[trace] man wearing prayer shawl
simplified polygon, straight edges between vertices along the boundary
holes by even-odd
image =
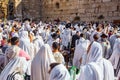
[[[82,33],[81,34],[80,36],[82,37],[78,40],[79,42],[80,43],[76,45],[74,55],[73,61],[73,65],[77,67],[79,69],[81,64],[83,63],[79,61],[81,60],[83,55],[87,53],[87,49],[90,43],[90,41],[89,40],[85,40]]]
[[[6,50],[6,56],[5,54],[6,58],[7,59],[5,59],[7,63],[7,64],[3,70],[0,75],[0,80],[11,80],[13,78],[16,80],[24,80],[24,77],[23,77],[26,72],[26,70],[28,66],[27,67],[28,64],[25,58],[26,57],[20,57],[19,54],[19,48],[14,46],[11,47]]]
[[[24,31],[32,31],[30,24],[30,20],[26,20],[24,24],[23,23],[23,27]]]
[[[20,42],[19,47],[25,51],[26,53],[30,55],[31,51],[30,53],[30,45],[31,47],[30,42],[30,40],[28,34],[28,32],[26,31],[22,31],[20,35]]]
[[[99,36],[99,39],[100,41],[100,37],[102,32],[102,28],[98,26],[96,30],[93,32],[92,33],[90,37],[90,41],[94,41],[93,35],[94,36],[96,34],[100,35]]]
[[[62,64],[57,63],[53,63],[49,66],[51,67],[50,76],[50,80],[70,80],[70,75],[68,71],[64,65]]]
[[[101,36],[100,44],[102,45],[103,53],[103,57],[107,59],[110,57],[112,52],[110,51],[112,51],[111,48],[110,43],[107,39],[109,38],[107,38],[108,36],[107,35],[103,33]]]
[[[61,33],[65,27],[65,25],[61,24],[60,23],[58,27],[60,31]]]
[[[84,34],[86,39],[90,40],[90,36],[93,31],[92,30],[91,32],[89,27],[85,27],[83,28],[83,32]]]
[[[62,45],[67,48],[70,46],[71,38],[71,28],[70,30],[71,24],[69,23],[65,25],[67,26],[66,27],[62,35]]]
[[[118,27],[115,27],[113,33],[110,37],[109,41],[110,41],[111,48],[113,51],[113,48],[115,41],[117,38],[116,34],[117,32],[116,28]]]
[[[41,47],[39,51],[36,55],[32,62],[31,69],[31,80],[49,80],[50,78],[50,76],[48,72],[49,72],[50,68],[49,64],[50,65],[52,63],[56,62],[53,56],[50,46],[47,44],[45,44],[45,45]]]
[[[17,57],[13,59],[12,59],[6,66],[3,70],[0,75],[0,80],[12,80],[14,77],[14,80],[24,80],[24,76],[26,72],[27,67],[27,63],[25,59],[26,58],[21,57]]]
[[[119,70],[120,66],[120,33],[118,33],[116,34],[117,38],[115,41],[114,48],[113,46],[113,51],[112,55],[109,60],[111,61],[115,71],[115,75],[116,77],[120,77],[120,68]]]
[[[53,55],[57,63],[65,64],[64,58],[62,54],[62,53],[59,52],[60,45],[58,44],[60,43],[54,42],[52,45],[52,47]]]
[[[74,49],[76,45],[76,41],[78,40],[79,41],[80,36],[80,32],[78,30],[75,35],[72,36],[71,47],[72,48]],[[78,44],[79,44],[79,43],[78,42]]]
[[[52,49],[52,47],[53,42],[55,42],[59,43],[59,39],[57,34],[55,33],[54,33],[50,36],[52,36],[52,39],[51,39],[46,43],[49,44],[49,45]]]
[[[36,36],[33,41],[34,46],[35,48],[34,52],[35,54],[33,55],[36,55],[41,47],[44,45],[44,42],[41,36]]]
[[[50,26],[46,26],[48,27],[46,28],[44,33],[42,34],[44,34],[44,38],[45,42],[47,42],[50,34]]]
[[[11,59],[15,56],[23,57],[27,60],[30,60],[30,56],[20,48],[18,47],[19,45],[19,38],[17,37],[13,37],[11,40],[12,47],[11,45],[10,47],[6,49],[5,54],[5,61],[4,65],[7,65]],[[16,51],[16,53],[15,51],[16,55],[13,55],[13,53],[9,51],[14,51],[12,50]]]
[[[88,49],[87,57],[86,61],[86,65],[80,67],[82,68],[79,70],[81,70],[80,75],[78,80],[114,80],[114,72],[112,64],[107,60],[102,57],[102,53],[103,55],[102,50],[102,46],[97,42],[95,41],[91,43]]]
[[[4,54],[0,53],[0,74],[3,69],[4,65],[4,58],[5,58]]]

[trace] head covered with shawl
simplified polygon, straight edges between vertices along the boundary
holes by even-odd
[[[114,80],[114,73],[112,64],[107,60],[102,57],[102,45],[101,47],[100,43],[94,41],[91,46],[90,50],[88,54],[87,63],[86,65],[81,67],[81,73],[79,79],[80,80]]]
[[[49,80],[49,73],[48,73],[50,69],[50,65],[49,67],[50,64],[55,62],[55,60],[52,53],[50,46],[47,44],[46,44],[42,46],[39,51],[35,57],[32,62],[31,73],[31,79],[34,80]]]
[[[51,68],[50,76],[50,80],[70,80],[70,75],[68,71],[63,64],[53,63],[50,65],[52,69]]]

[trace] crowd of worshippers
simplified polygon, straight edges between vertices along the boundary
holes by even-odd
[[[119,26],[115,25],[112,23],[95,23],[87,22],[81,23],[81,22],[73,24],[74,23],[66,22],[61,22],[57,24],[53,23],[45,23],[41,21],[38,23],[32,22],[28,20],[21,22],[15,20],[13,21],[1,22],[0,25],[0,80],[120,80],[120,37]]]

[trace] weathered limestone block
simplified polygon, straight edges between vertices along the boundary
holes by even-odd
[[[102,15],[106,18],[102,20],[108,20],[113,21],[115,19],[120,19],[120,6],[119,8],[120,1],[118,0],[21,0],[23,1],[21,5],[22,6],[21,10],[23,8],[25,8],[25,12],[31,16],[29,17],[35,18],[41,16],[41,19],[44,20],[53,20],[57,18],[60,18],[62,20],[73,20],[72,17],[73,19],[76,15],[80,16],[82,22],[83,21],[90,21],[92,20],[97,21],[98,19],[97,17],[100,15]],[[21,13],[22,11],[18,11],[18,13]],[[20,10],[20,8],[18,9],[19,10]]]
[[[101,0],[104,2],[110,2],[112,0]]]

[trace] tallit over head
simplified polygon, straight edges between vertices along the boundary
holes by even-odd
[[[100,44],[96,42],[92,42],[94,43],[92,44],[90,50],[88,54],[88,63],[84,66],[81,67],[81,72],[80,76],[78,80],[114,80],[114,72],[112,64],[107,60],[102,57],[102,48]]]
[[[10,61],[16,57],[18,57],[19,56],[20,48],[16,46],[12,46],[8,48],[5,52],[5,64],[3,65],[7,65]]]
[[[50,80],[70,80],[70,76],[69,73],[63,64],[58,64],[60,65],[55,66],[52,70],[50,74]]]
[[[31,46],[29,37],[28,36],[28,32],[26,31],[22,31],[20,35],[20,42],[19,47],[23,50],[28,54],[30,55],[31,51],[30,53],[30,46]]]
[[[29,41],[30,42],[28,34],[28,32],[26,31],[22,31],[20,34],[20,40],[22,40]]]
[[[25,58],[20,57],[16,57],[14,58],[9,62],[1,73],[0,76],[0,80],[10,80],[8,79],[12,80],[10,78],[13,76],[10,76],[13,72],[14,74],[18,72],[20,74],[16,76],[15,75],[15,80],[24,80],[23,75],[25,74],[27,67],[27,60],[26,62]]]
[[[102,59],[102,53],[103,55],[102,50],[102,45],[101,47],[100,43],[96,42],[93,42],[91,46],[90,50],[88,54],[88,63],[91,62],[96,62]]]
[[[50,46],[47,44],[46,44],[42,46],[39,51],[35,57],[32,62],[31,71],[31,80],[49,80],[49,73],[48,73],[50,69],[50,64],[56,62],[53,56]]]

